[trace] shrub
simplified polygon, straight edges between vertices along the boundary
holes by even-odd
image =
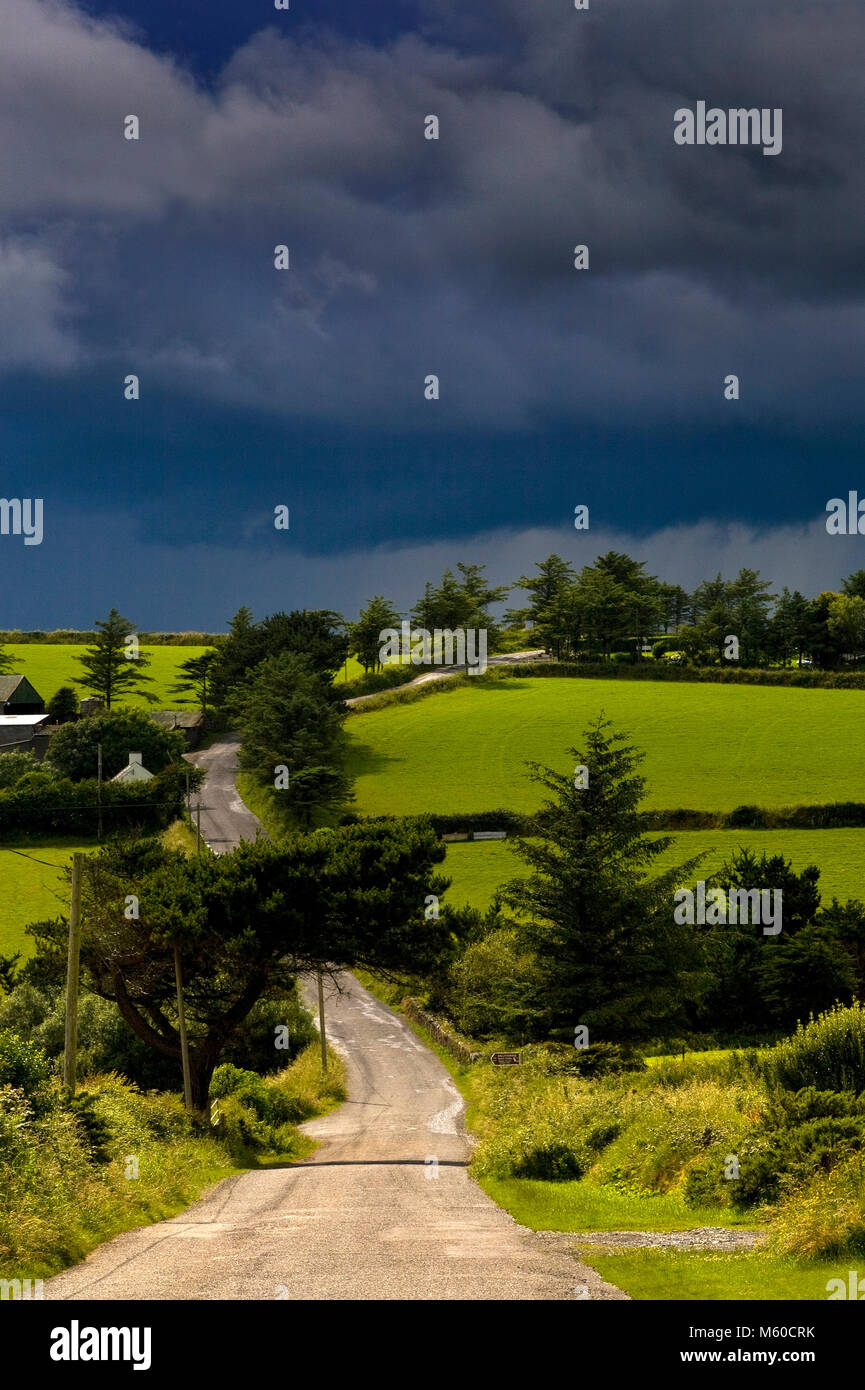
[[[858,1154],[848,1158],[830,1171],[815,1174],[804,1190],[788,1195],[778,1203],[771,1213],[769,1244],[774,1253],[798,1259],[828,1259],[844,1255],[865,1254],[865,1156]]]
[[[735,808],[726,816],[728,828],[765,828],[766,822],[765,814],[761,807],[744,805]]]
[[[43,1094],[52,1074],[51,1062],[45,1053],[33,1043],[22,1038],[9,1030],[4,1030],[0,1035],[0,1086],[9,1086],[21,1091],[31,1100],[38,1100]]]
[[[117,1073],[145,1089],[175,1090],[180,1085],[180,1068],[177,1062],[158,1053],[135,1035],[122,1018],[115,1004],[84,992],[79,1005],[78,1044],[78,1069],[80,1075]],[[0,1003],[0,1029],[9,1028],[30,1039],[43,1049],[57,1072],[64,1047],[65,1025],[65,991],[58,985],[39,986],[24,979]]]
[[[27,834],[62,834],[72,836],[91,836],[96,832],[98,791],[96,779],[76,783],[67,778],[54,778],[46,769],[25,774],[14,786],[0,789],[0,837]],[[101,790],[103,822],[106,831],[162,830],[181,816],[185,806],[187,764],[180,767],[167,767],[149,781],[142,783],[103,783]],[[189,768],[193,787],[201,774],[195,769]],[[78,725],[63,726],[74,730]]]
[[[770,1051],[763,1064],[765,1077],[769,1084],[794,1091],[811,1086],[823,1091],[848,1091],[859,1094],[865,1091],[865,1011],[858,1002],[848,1007],[834,1007],[805,1025],[800,1023],[794,1035],[786,1039]]]
[[[332,1055],[327,1075],[323,1077],[317,1045],[311,1045],[304,1050],[290,1067],[272,1076],[264,1077],[226,1062],[215,1069],[210,1088],[211,1098],[219,1100],[222,1122],[220,1130],[234,1153],[273,1151],[281,1153],[300,1153],[308,1142],[294,1129],[295,1125],[329,1108],[331,1103],[344,1100],[346,1095],[342,1062]]]
[[[38,771],[40,765],[32,752],[14,752],[0,753],[0,788],[11,787],[18,783],[25,774]]]
[[[798,1190],[819,1171],[828,1171],[862,1148],[865,1137],[865,1101],[847,1093],[821,1092],[811,1086],[795,1093],[779,1093],[764,1106],[759,1128],[746,1134],[737,1151],[739,1178],[727,1180],[724,1171],[729,1155],[718,1149],[698,1160],[687,1172],[684,1187],[686,1199],[693,1205],[704,1205],[712,1202],[743,1207],[774,1201],[785,1193]]]
[[[533,1143],[530,1136],[526,1135],[522,1152],[515,1161],[512,1172],[515,1177],[556,1181],[563,1181],[581,1178],[584,1168],[576,1152],[564,1141],[552,1139]]]
[[[451,987],[448,992],[448,1009],[458,1029],[472,1037],[483,1039],[505,1037],[522,1041],[527,1035],[533,1016],[533,998],[537,991],[537,968],[532,956],[518,947],[514,931],[508,927],[489,932],[482,940],[471,943],[450,971]]]

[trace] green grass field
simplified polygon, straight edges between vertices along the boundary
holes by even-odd
[[[357,810],[363,814],[465,813],[499,808],[532,811],[542,802],[540,789],[526,780],[526,760],[535,760],[567,773],[572,765],[567,749],[580,743],[582,731],[601,711],[647,755],[641,771],[647,780],[646,806],[726,811],[745,803],[769,806],[865,799],[865,765],[857,755],[865,710],[865,695],[857,691],[809,690],[728,685],[663,684],[593,680],[514,678],[438,693],[420,701],[351,716],[347,726],[353,745],[350,769],[357,778]]]
[[[27,677],[47,702],[61,685],[73,685],[79,695],[83,693],[75,683],[81,675],[81,668],[75,658],[86,650],[85,646],[70,644],[9,644],[4,649],[13,659],[12,670]],[[184,708],[181,697],[171,693],[170,687],[176,681],[176,666],[208,649],[200,646],[152,646],[141,648],[152,660],[147,672],[154,682],[144,688],[157,697],[160,708]],[[334,679],[337,685],[357,679],[363,675],[363,668],[355,657],[349,657]],[[121,704],[145,706],[147,702],[140,695],[132,694],[122,696]]]
[[[828,904],[834,895],[843,900],[856,896],[865,901],[865,829],[809,830],[724,830],[679,832],[672,837],[673,843],[656,861],[657,870],[663,871],[699,853],[708,852],[696,876],[705,877],[720,866],[739,846],[746,846],[756,853],[783,854],[797,871],[815,863],[821,870],[820,887],[824,903]],[[507,841],[449,843],[443,871],[453,880],[447,899],[457,906],[466,903],[485,911],[499,885],[523,872],[523,864],[514,854]]]
[[[82,669],[76,658],[86,650],[85,646],[57,644],[9,644],[4,649],[12,659],[12,671],[26,676],[46,702],[62,685],[72,685],[80,696],[85,693],[76,683],[82,675]],[[184,708],[183,699],[192,707],[189,697],[180,697],[170,692],[170,686],[177,680],[176,671],[180,663],[200,654],[207,649],[199,646],[182,647],[156,646],[142,648],[142,653],[150,657],[152,663],[145,673],[152,678],[152,683],[144,685],[143,689],[157,698],[156,708]],[[147,701],[139,694],[131,692],[123,695],[118,704],[147,707]]]
[[[849,1259],[805,1264],[750,1253],[688,1252],[660,1249],[646,1249],[600,1256],[593,1245],[582,1250],[582,1258],[606,1280],[627,1292],[632,1299],[658,1301],[824,1301],[828,1300],[827,1282],[834,1278],[848,1279]],[[708,1347],[730,1349],[726,1343],[701,1343],[698,1349],[704,1350]]]
[[[31,922],[53,918],[68,911],[68,889],[62,876],[61,869],[71,862],[72,853],[76,850],[90,851],[95,845],[81,844],[73,840],[53,840],[47,845],[20,844],[0,846],[0,954],[30,953],[32,942],[24,933],[24,927]],[[47,861],[52,867],[38,861]]]

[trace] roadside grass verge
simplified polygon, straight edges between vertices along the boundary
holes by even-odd
[[[238,793],[247,808],[260,820],[267,835],[272,839],[278,840],[284,836],[305,829],[298,817],[286,808],[280,794],[272,786],[263,784],[254,773],[246,771],[236,774],[236,784]],[[342,811],[316,812],[314,828],[337,825]]]
[[[0,1278],[45,1278],[84,1258],[94,1248],[118,1233],[177,1215],[219,1181],[249,1169],[293,1162],[308,1156],[317,1144],[296,1127],[299,1122],[330,1110],[346,1097],[342,1060],[335,1056],[323,1078],[315,1044],[304,1050],[290,1067],[268,1078],[241,1072],[255,1084],[256,1098],[237,1092],[220,1101],[221,1124],[213,1130],[207,1117],[187,1113],[179,1096],[155,1092],[143,1093],[115,1073],[86,1078],[73,1105],[51,1073],[51,1063],[40,1050],[4,1034],[0,1046],[15,1062],[24,1052],[29,1070],[17,1086],[0,1086]]]
[[[278,795],[273,787],[264,785],[252,772],[242,771],[237,773],[235,780],[239,796],[250,812],[260,820],[268,836],[273,839],[280,839],[296,827],[292,819],[281,807],[278,801]]]
[[[576,1254],[607,1281],[622,1289],[637,1301],[818,1301],[828,1299],[827,1280],[841,1277],[846,1288],[848,1280],[848,1262],[825,1262],[803,1264],[771,1257],[763,1252],[686,1252],[668,1249],[645,1249],[616,1254],[599,1254],[593,1246],[580,1249],[578,1240]],[[698,1350],[718,1349],[720,1342],[700,1342]]]
[[[197,838],[195,829],[186,818],[174,821],[162,834],[161,839],[163,844],[167,849],[181,851],[189,857],[197,852]]]
[[[500,1179],[480,1176],[478,1180],[482,1189],[520,1223],[532,1229],[562,1232],[635,1231],[677,1232],[707,1226],[753,1230],[756,1226],[753,1217],[728,1209],[688,1206],[679,1193],[639,1193],[596,1184],[584,1179],[560,1182],[512,1178]]]
[[[6,1087],[0,1094],[0,1274],[4,1277],[46,1277],[84,1258],[95,1247],[123,1231],[175,1216],[219,1180],[241,1171],[227,1148],[208,1133],[208,1125],[187,1115],[178,1097],[140,1093],[122,1078],[112,1074],[87,1079],[82,1089],[87,1118],[60,1103],[59,1095],[39,1114],[21,1091]]]

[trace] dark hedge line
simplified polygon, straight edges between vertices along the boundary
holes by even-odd
[[[54,780],[38,772],[26,776],[13,787],[0,791],[0,839],[39,834],[92,837],[97,833],[97,783],[95,779],[77,782],[66,779]],[[109,782],[102,785],[103,834],[128,830],[157,831],[165,828],[182,814],[186,789],[186,768],[168,767],[147,783],[131,784]]]
[[[391,816],[360,816],[355,813],[347,813],[340,823],[355,823],[359,821],[392,821],[397,819],[412,821],[430,821],[439,836],[451,833],[504,830],[510,835],[524,834],[532,835],[536,827],[533,815],[500,809],[476,813],[458,814],[439,814],[431,812],[418,816],[397,817]]]
[[[753,669],[733,667],[687,667],[652,661],[635,664],[615,663],[560,663],[549,661],[491,668],[480,680],[521,677],[547,677],[638,680],[667,682],[720,683],[812,688],[865,690],[865,672],[841,672],[788,669]]]
[[[534,816],[506,810],[494,810],[466,815],[455,814],[443,815],[430,813],[429,817],[438,835],[463,832],[506,830],[509,835],[532,834],[535,826]]]
[[[50,644],[87,645],[92,644],[96,636],[94,631],[64,629],[52,631],[34,630],[30,631],[12,630],[0,630],[0,644]],[[199,632],[171,633],[141,632],[136,633],[142,645],[157,646],[161,645],[180,646],[207,646],[218,645],[225,640],[225,634],[214,634]]]
[[[729,812],[698,811],[682,808],[667,810],[650,810],[644,813],[645,830],[669,831],[711,829],[821,829],[865,827],[865,804],[851,802],[820,805],[800,805],[789,807],[768,808],[756,806],[740,806]]]
[[[767,808],[756,806],[740,806],[729,812],[702,811],[685,808],[651,809],[643,813],[643,830],[649,832],[671,832],[695,830],[865,828],[865,803],[846,802],[821,805],[801,805],[789,807]],[[509,836],[532,835],[536,829],[535,815],[502,809],[473,813],[440,814],[432,812],[419,819],[428,819],[439,836],[480,831],[505,830]],[[387,816],[362,819],[392,819]]]

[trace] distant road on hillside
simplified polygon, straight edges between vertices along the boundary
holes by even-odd
[[[433,681],[443,680],[466,672],[468,668],[464,665],[454,665],[427,670],[413,680],[393,689],[408,689]],[[487,662],[487,666],[515,665],[542,659],[547,655],[543,649],[536,650],[502,654],[497,656],[490,657]],[[345,704],[352,706],[374,698],[379,694],[387,692],[375,692],[368,695],[358,696],[346,700]]]
[[[240,741],[238,734],[226,734],[207,749],[188,753],[184,756],[193,765],[205,769],[206,778],[200,794],[202,838],[216,854],[230,852],[243,840],[255,840],[257,835],[266,833],[260,821],[245,805],[238,793],[235,780],[239,767],[238,756]],[[405,689],[452,677],[465,672],[466,666],[449,666],[426,671],[400,688]],[[488,666],[520,664],[545,657],[542,649],[504,654],[489,658]],[[345,704],[354,705],[375,697],[370,695],[348,699]]]

